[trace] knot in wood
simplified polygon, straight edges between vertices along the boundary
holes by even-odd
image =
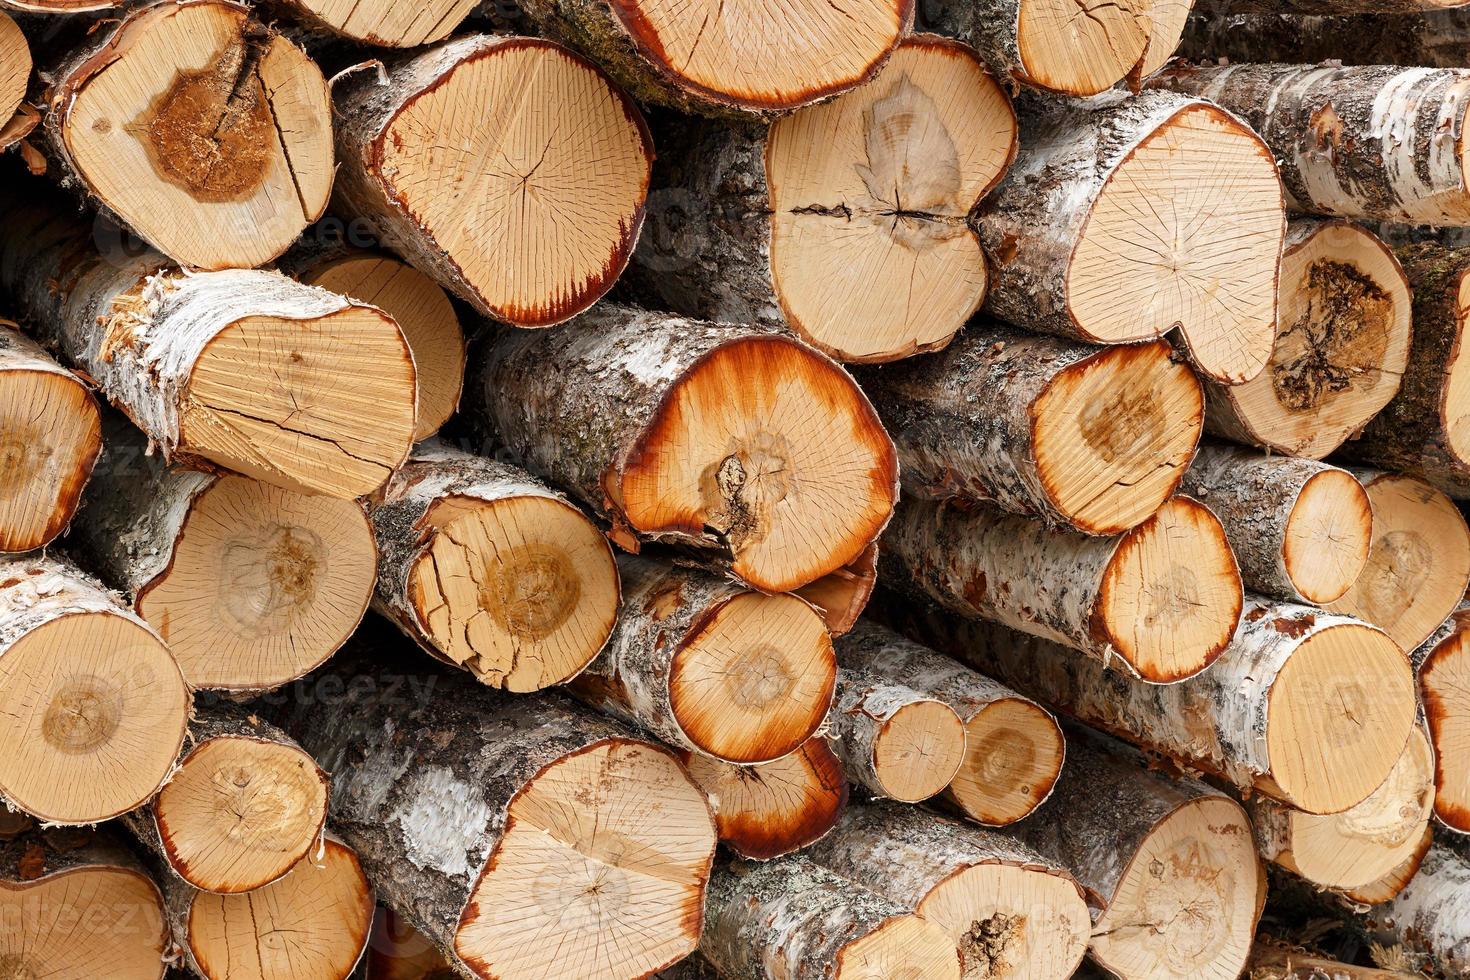
[[[111,682],[95,675],[78,675],[67,681],[55,695],[47,707],[42,722],[42,733],[47,743],[58,751],[70,755],[89,754],[109,741],[120,725],[123,711],[122,692]]]
[[[535,545],[525,545],[513,549],[488,569],[488,576],[480,591],[480,607],[507,631],[515,635],[540,640],[562,625],[575,611],[581,592],[581,580],[565,554],[558,549]]]
[[[276,523],[257,535],[235,537],[220,550],[220,605],[225,616],[244,635],[253,635],[274,632],[291,623],[295,616],[306,611],[315,601],[322,571],[327,563],[327,549],[321,538],[308,528]]]

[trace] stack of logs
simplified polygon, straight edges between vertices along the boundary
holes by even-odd
[[[1470,5],[1470,0],[1186,0],[890,0],[619,0],[351,0],[0,0],[0,328],[0,977],[156,980],[175,970],[209,980],[734,978],[738,980],[1057,980],[1094,968],[1121,979],[1470,976],[1470,527],[1470,276]]]

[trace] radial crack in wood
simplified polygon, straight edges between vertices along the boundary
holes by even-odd
[[[309,25],[365,45],[393,48],[411,48],[443,40],[476,10],[477,0],[427,0],[417,3],[407,4],[393,0],[274,0],[274,6]]]

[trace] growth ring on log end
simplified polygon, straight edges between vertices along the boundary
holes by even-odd
[[[1465,693],[1470,687],[1470,607],[1463,605],[1411,656],[1418,670],[1419,686],[1426,720],[1434,746],[1436,791],[1434,801],[1435,814],[1444,825],[1460,833],[1470,833],[1470,773],[1461,761],[1470,749],[1470,700]]]
[[[1028,699],[1010,696],[994,702],[972,715],[966,725],[966,750],[964,762],[944,795],[971,820],[989,826],[1006,826],[1033,813],[1051,793],[1063,767],[1066,740],[1052,715]]]

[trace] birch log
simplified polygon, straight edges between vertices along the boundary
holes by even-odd
[[[572,494],[612,525],[612,540],[629,551],[650,540],[678,545],[698,553],[706,562],[765,592],[788,592],[872,556],[867,549],[890,518],[897,491],[897,465],[893,447],[865,395],[834,362],[793,340],[748,327],[695,321],[603,303],[558,331],[508,332],[486,347],[471,373],[466,406],[483,432],[494,434],[522,465]]]
[[[1415,849],[1404,861],[1388,874],[1369,885],[1355,888],[1342,889],[1341,896],[1358,906],[1373,906],[1380,905],[1396,897],[1413,878],[1434,842],[1434,832],[1432,827],[1426,827]]]
[[[8,122],[19,107],[26,94],[33,65],[29,42],[14,20],[0,8],[0,122]]]
[[[1434,751],[1434,814],[1444,826],[1459,833],[1470,833],[1470,769],[1465,763],[1470,747],[1470,676],[1465,665],[1470,651],[1470,603],[1461,602],[1453,614],[1409,655],[1417,671],[1420,696]]]
[[[134,256],[97,252],[93,229],[40,188],[10,180],[0,191],[6,222],[0,230],[0,288],[8,289],[42,341],[96,381],[101,392],[171,458],[202,467],[216,465],[291,490],[350,498],[377,488],[406,455],[414,423],[414,371],[411,355],[395,322],[381,311],[270,272],[245,270],[198,274],[174,268],[153,251]]]
[[[326,674],[347,693],[341,698],[288,705],[281,722],[333,775],[333,826],[357,851],[383,899],[431,941],[460,973],[473,977],[522,980],[564,973],[594,980],[643,977],[690,953],[700,934],[704,893],[717,836],[702,794],[670,753],[552,694],[505,696],[458,672],[408,678],[415,684],[358,682],[364,666],[339,660]]]
[[[963,722],[951,706],[890,679],[862,669],[845,668],[838,671],[835,699],[827,738],[850,780],[863,785],[877,795],[911,803],[927,799],[943,790],[956,777],[966,753],[966,730]]]
[[[1448,977],[1470,976],[1470,859],[1444,843],[1436,843],[1428,851],[1414,876],[1394,898],[1375,908],[1370,914],[1370,922],[1378,927],[1383,936],[1427,957],[1437,972]]]
[[[1275,340],[1266,369],[1253,380],[1234,386],[1207,384],[1206,428],[1217,435],[1291,456],[1322,459],[1358,433],[1397,393],[1409,359],[1411,294],[1405,273],[1390,249],[1365,228],[1341,219],[1296,218],[1290,222],[1281,264],[1279,306]]]
[[[1176,66],[1153,76],[1148,85],[1208,99],[1241,116],[1260,136],[1279,162],[1282,180],[1294,207],[1311,213],[1415,224],[1470,224],[1470,194],[1462,164],[1460,139],[1470,87],[1470,71],[1377,66],[1243,65],[1219,67]]]
[[[1350,472],[1315,461],[1268,455],[1249,449],[1207,443],[1183,478],[1182,491],[1206,503],[1220,520],[1237,561],[1245,587],[1254,592],[1295,602],[1329,603],[1341,598],[1355,584],[1369,557],[1373,529],[1372,508],[1366,491]]]
[[[440,41],[449,36],[477,8],[476,0],[428,0],[410,5],[388,0],[272,0],[267,8],[300,21],[306,26],[365,45],[393,48],[411,48]]]
[[[1466,5],[1467,0],[1196,0],[1201,12],[1320,14],[1390,14],[1405,15],[1452,9]]]
[[[121,5],[122,0],[0,0],[0,7],[24,13],[66,14],[109,9]]]
[[[1127,343],[1155,338],[1177,327],[1191,359],[1207,380],[1236,385],[1259,375],[1269,359],[1276,322],[1277,268],[1286,226],[1281,187],[1269,149],[1237,117],[1202,99],[1158,93],[1123,99],[1121,93],[1085,102],[1022,101],[1019,156],[1004,180],[976,211],[977,226],[993,272],[985,308],[998,318],[1021,327],[1094,343]]]
[[[992,826],[1005,826],[1034,812],[1049,797],[1063,765],[1065,750],[1063,735],[1054,718],[1040,706],[999,683],[874,622],[866,621],[835,644],[839,667],[890,680],[945,703],[957,713],[965,727],[964,759],[944,793],[944,799],[973,821]]]
[[[334,653],[360,623],[372,594],[377,554],[367,516],[357,501],[294,492],[243,476],[183,469],[147,453],[146,439],[120,415],[110,412],[104,418],[105,450],[66,542],[69,553],[122,595],[131,609],[157,631],[170,648],[191,688],[249,693],[273,689],[307,674]]]
[[[1470,65],[1464,42],[1465,31],[1470,28],[1470,11],[1455,6],[1406,16],[1398,13],[1350,13],[1338,15],[1337,10],[1305,15],[1271,12],[1240,14],[1231,12],[1205,13],[1191,19],[1179,53],[1192,60],[1215,60],[1223,57],[1233,62],[1281,62],[1305,64],[1337,59],[1348,65],[1406,65],[1461,69]]]
[[[925,980],[961,980],[960,953],[953,939],[935,924],[817,864],[801,853],[762,863],[735,861],[716,869],[711,878],[706,911],[707,928],[699,951],[720,976],[733,980],[763,980],[771,975],[797,980],[864,980],[882,977],[921,977]]]
[[[1173,360],[1170,344],[1160,341],[1101,349],[1056,338],[1032,335],[987,319],[974,322],[941,354],[862,372],[860,376],[898,450],[904,491],[927,499],[966,498],[988,501],[1005,510],[1091,534],[1115,535],[1140,524],[1172,496],[1200,438],[1204,397],[1192,371]]]
[[[124,608],[94,580],[63,559],[38,553],[0,559],[0,743],[8,747],[0,758],[0,791],[9,806],[54,824],[90,824],[119,815],[142,804],[156,792],[169,775],[182,744],[190,706],[190,693],[167,646],[149,626]]]
[[[646,729],[676,748],[696,751],[736,765],[769,762],[795,751],[819,729],[832,703],[837,671],[830,638],[819,614],[803,601],[789,595],[765,595],[704,573],[627,555],[617,563],[624,588],[616,625],[604,649],[569,687],[574,696],[627,723]]]
[[[375,608],[433,656],[471,672],[481,683],[515,692],[533,691],[570,680],[596,656],[612,632],[619,605],[618,572],[611,547],[596,526],[562,496],[518,468],[433,442],[419,444],[369,507],[380,553]]]
[[[638,108],[591,63],[548,40],[471,34],[431,47],[395,63],[383,76],[369,70],[346,77],[334,90],[339,171],[335,208],[365,224],[385,245],[485,315],[522,327],[548,327],[583,311],[604,294],[625,266],[642,226],[652,158],[651,140]]]
[[[0,321],[0,552],[24,552],[47,545],[66,529],[81,499],[83,489],[91,475],[102,444],[100,417],[95,399],[84,382],[50,358],[34,341]]]
[[[899,507],[894,524],[884,536],[881,564],[886,583],[967,616],[992,620],[1067,645],[1096,660],[1153,683],[1173,683],[1203,671],[1224,649],[1239,619],[1242,597],[1239,575],[1221,526],[1208,509],[1188,498],[1176,497],[1134,530],[1113,538],[1089,537],[983,507],[968,508],[909,499]]]
[[[630,267],[628,281],[645,305],[717,321],[786,324],[806,341],[842,361],[888,361],[944,346],[983,302],[988,275],[977,237],[964,221],[977,202],[995,186],[1016,153],[1016,122],[1008,98],[966,45],[930,34],[904,39],[881,78],[836,100],[782,117],[769,126],[692,120],[667,124],[659,133],[661,159],[654,173],[656,212]]]
[[[1092,923],[1083,892],[1067,870],[1012,838],[947,820],[917,808],[882,801],[853,805],[831,833],[806,853],[813,861],[911,911],[945,931],[959,947],[964,976],[1006,980],[1063,980],[1073,974],[1088,946]]]

